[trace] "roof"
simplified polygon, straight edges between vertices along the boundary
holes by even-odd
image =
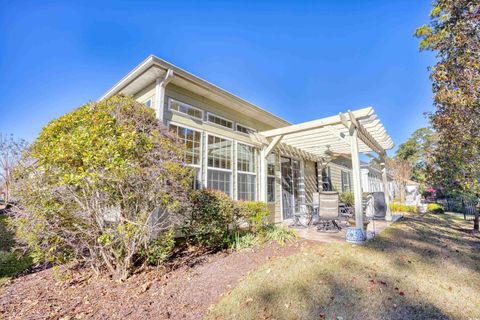
[[[173,77],[170,82],[180,87],[188,88],[191,91],[250,117],[258,119],[274,128],[283,127],[291,124],[289,122],[247,101],[209,82],[186,71],[172,64],[151,54],[104,94],[100,99],[107,98],[118,93],[123,93],[132,95],[137,93],[148,85],[156,81],[156,79],[164,76],[170,68],[173,72]]]

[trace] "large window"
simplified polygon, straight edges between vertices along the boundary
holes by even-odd
[[[185,114],[198,119],[203,120],[203,112],[202,110],[187,104],[171,99],[169,99],[169,107],[172,111],[180,113]]]
[[[180,142],[184,145],[185,149],[184,160],[186,164],[190,165],[195,168],[194,188],[199,189],[201,186],[201,171],[200,167],[201,161],[201,133],[197,131],[172,124],[169,124],[170,131],[177,135]]]
[[[256,199],[256,153],[254,147],[238,143],[237,146],[237,192],[239,200],[243,200],[252,201]]]
[[[276,156],[273,152],[272,154],[268,155],[267,160],[267,202],[275,202],[275,164]]]
[[[208,152],[207,159],[208,168],[207,177],[207,187],[225,192],[226,194],[231,195],[232,183],[231,184],[232,168],[232,141],[211,135],[208,135]]]
[[[213,113],[208,113],[208,122],[214,123],[215,124],[229,129],[233,129],[233,122],[231,121],[216,115],[212,114]]]

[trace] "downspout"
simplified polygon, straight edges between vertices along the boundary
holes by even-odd
[[[162,78],[157,78],[156,82],[155,93],[156,100],[155,103],[155,107],[156,115],[159,120],[159,121],[163,123],[164,114],[165,96],[165,88],[168,83],[172,80],[173,76],[173,71],[172,69],[168,69],[164,77]]]

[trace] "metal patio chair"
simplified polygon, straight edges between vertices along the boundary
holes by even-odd
[[[337,192],[325,191],[319,193],[319,221],[318,225],[317,230],[322,232],[326,232],[330,231],[337,232],[341,229],[337,222],[340,218],[339,209],[339,195]]]

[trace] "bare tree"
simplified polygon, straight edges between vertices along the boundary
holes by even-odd
[[[11,194],[12,178],[12,173],[21,156],[22,152],[27,148],[28,144],[25,140],[21,139],[17,139],[12,135],[2,135],[0,132],[0,190],[3,190],[5,204],[9,203]]]
[[[400,198],[402,203],[405,202],[405,193],[407,182],[411,179],[412,173],[412,167],[408,160],[397,157],[394,158],[387,158],[386,161],[387,168],[392,175],[393,179],[398,186],[400,191]]]

